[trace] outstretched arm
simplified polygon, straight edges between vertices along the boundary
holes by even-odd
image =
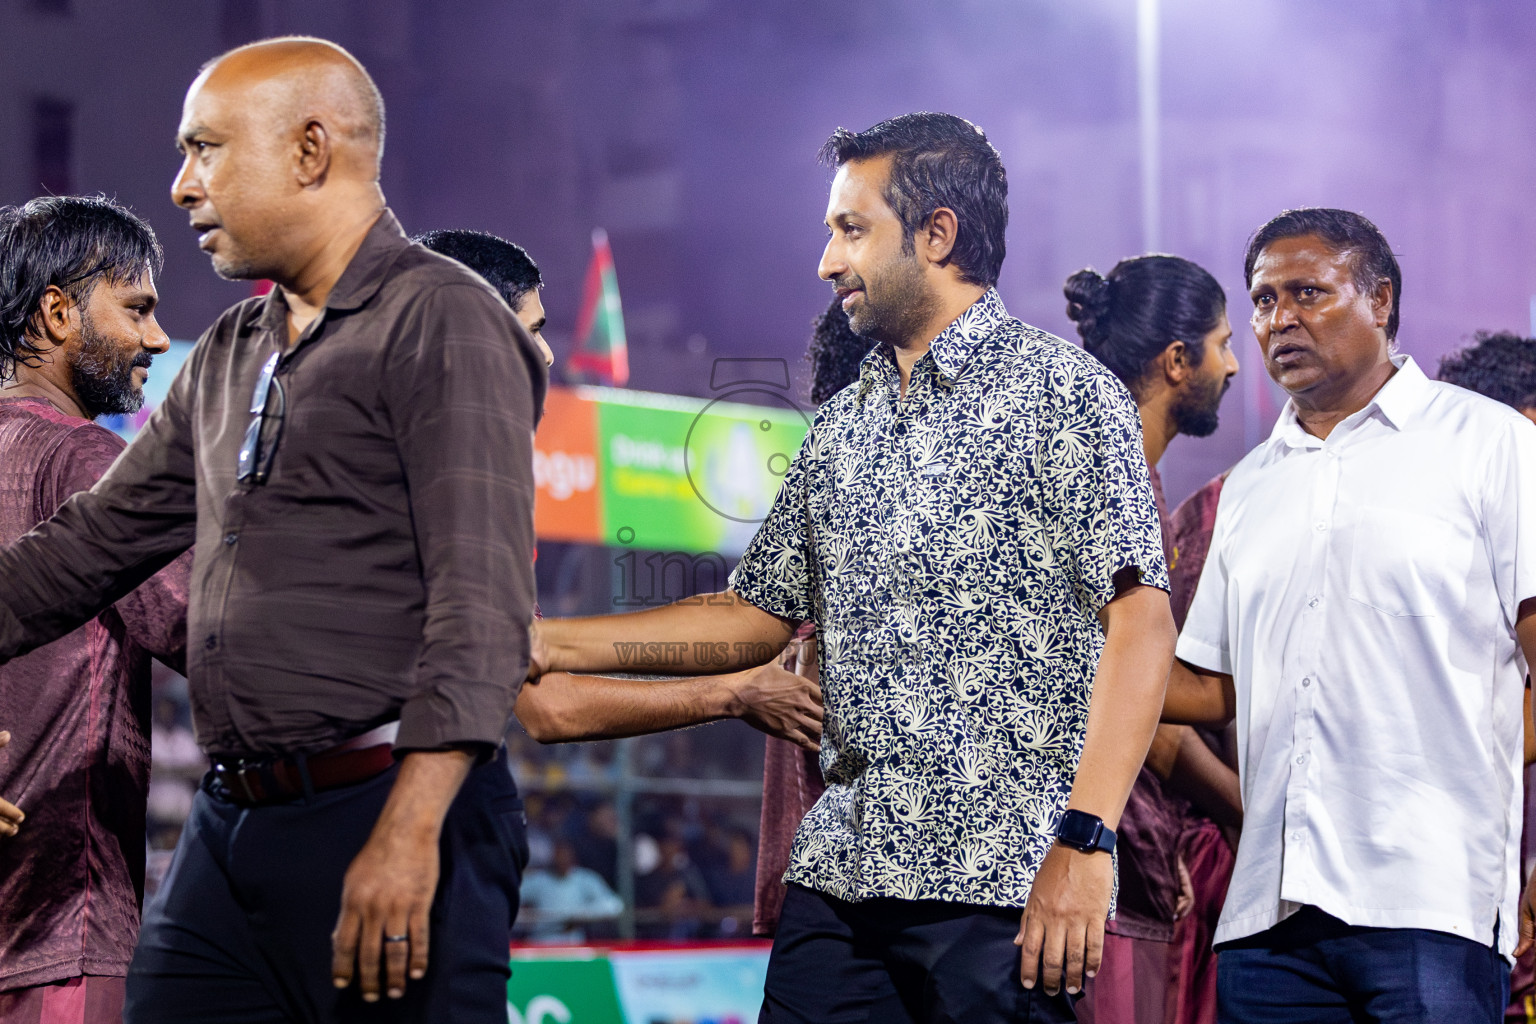
[[[787,645],[799,623],[764,611],[730,590],[688,598],[663,607],[630,613],[583,618],[537,620],[533,626],[530,678],[556,671],[583,673],[642,672],[693,676],[755,667],[774,658]]]
[[[515,713],[529,734],[541,743],[614,739],[664,731],[727,718],[740,718],[762,731],[812,751],[818,749],[822,723],[821,693],[818,684],[772,663],[723,675],[658,679],[635,679],[548,672],[524,685],[518,696]]]

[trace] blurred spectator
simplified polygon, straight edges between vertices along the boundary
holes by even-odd
[[[585,923],[613,919],[621,913],[624,904],[596,872],[578,864],[576,850],[570,841],[562,839],[554,843],[552,864],[548,870],[531,870],[523,880],[521,890],[523,909],[528,912],[524,918],[531,926],[529,934],[533,941],[551,943],[580,943],[586,940]]]
[[[605,799],[591,807],[586,814],[583,828],[574,836],[572,841],[581,864],[597,872],[611,886],[617,886],[618,820],[616,810],[612,802]]]
[[[659,841],[659,863],[653,871],[636,879],[636,898],[638,908],[656,913],[641,915],[644,922],[637,930],[642,937],[682,939],[699,938],[704,932],[704,924],[710,904],[709,890],[699,870],[692,860],[680,835],[668,834]]]
[[[716,906],[734,908],[752,905],[754,895],[756,842],[751,833],[744,829],[736,827],[729,830],[724,860],[705,869],[705,878]]]

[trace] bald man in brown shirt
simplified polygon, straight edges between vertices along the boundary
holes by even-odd
[[[506,942],[525,853],[521,806],[499,747],[525,667],[533,601],[531,444],[546,380],[538,349],[489,286],[459,265],[409,243],[385,205],[378,182],[383,106],[364,69],[338,46],[302,38],[253,44],[219,58],[191,85],[177,141],[186,158],[172,188],[221,276],[274,280],[272,294],[236,305],[208,331],[139,437],[96,487],[0,555],[0,657],[11,657],[74,627],[198,542],[191,584],[188,668],[197,738],[214,759],[161,893],[148,909],[128,985],[128,1021],[505,1020]]]

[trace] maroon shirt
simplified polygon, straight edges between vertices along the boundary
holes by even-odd
[[[55,642],[0,666],[0,727],[13,733],[10,745],[0,752],[0,795],[19,805],[27,816],[16,838],[0,839],[0,990],[40,985],[85,974],[125,976],[137,936],[145,854],[145,807],[149,770],[150,655],[181,669],[184,660],[190,556],[184,556],[83,626]],[[63,414],[46,401],[32,398],[0,398],[0,544],[9,544],[52,514],[71,494],[90,488],[125,447],[120,437],[90,422]]]
[[[787,870],[794,835],[801,821],[826,789],[817,754],[807,751],[788,741],[770,736],[766,738],[763,791],[754,894],[753,935],[771,936],[775,933],[787,889],[782,879]],[[808,622],[800,627],[796,637],[803,642],[815,643],[815,626]]]
[[[1179,884],[1177,869],[1179,846],[1189,808],[1187,801],[1166,792],[1158,775],[1144,766],[1139,772],[1117,829],[1119,888],[1116,916],[1106,925],[1109,932],[1133,938],[1172,941]],[[1177,560],[1166,502],[1157,468],[1149,464],[1148,469],[1162,527],[1165,555],[1169,564],[1173,606],[1188,606],[1182,592],[1196,581],[1173,574]]]

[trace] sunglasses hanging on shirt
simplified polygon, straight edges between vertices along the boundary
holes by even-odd
[[[238,453],[237,482],[258,485],[265,484],[269,476],[274,455],[281,433],[286,410],[285,392],[281,380],[275,373],[281,354],[274,352],[264,364],[253,391],[249,411],[253,415]],[[268,412],[269,405],[276,405],[275,412]],[[271,400],[275,392],[276,402]]]

